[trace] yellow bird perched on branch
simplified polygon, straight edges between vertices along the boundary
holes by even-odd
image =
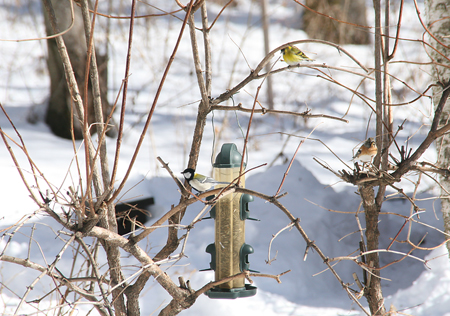
[[[289,65],[298,65],[300,62],[305,61],[314,61],[314,60],[305,55],[302,51],[295,46],[288,46],[288,47],[281,49],[281,51],[283,55],[283,61],[287,63]]]

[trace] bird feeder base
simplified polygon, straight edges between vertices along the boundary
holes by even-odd
[[[226,289],[216,288],[209,290],[205,293],[209,298],[214,299],[233,299],[246,297],[250,297],[255,295],[257,291],[257,288],[249,284],[245,284],[245,287],[241,288]]]

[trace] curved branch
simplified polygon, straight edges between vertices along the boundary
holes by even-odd
[[[289,42],[279,46],[271,51],[270,51],[250,74],[233,88],[228,90],[217,97],[210,102],[211,105],[216,105],[230,98],[239,91],[250,82],[253,80],[260,78],[261,74],[260,73],[264,68],[270,61],[274,56],[277,52],[286,47],[291,46],[296,44],[311,43],[315,43],[332,46],[349,57],[351,59],[363,70],[368,73],[369,71],[366,67],[361,64],[357,59],[346,50],[340,46],[334,43],[322,40],[309,39],[305,40],[300,40]],[[271,74],[272,72],[268,73]]]
[[[275,110],[264,108],[260,109],[255,109],[253,113],[270,114],[283,114],[290,115],[299,116],[307,118],[326,118],[341,121],[349,124],[349,121],[345,119],[337,117],[324,114],[310,114],[310,109],[300,113],[298,112],[279,110]],[[211,110],[234,111],[239,111],[247,113],[251,113],[253,109],[249,109],[242,106],[242,103],[240,103],[236,106],[230,106],[216,105],[211,107]]]
[[[318,64],[320,63],[313,64],[315,63],[309,63],[307,64],[289,65],[282,68],[279,68],[274,70],[270,72],[271,75],[274,74],[295,68],[309,68],[313,69],[318,68],[322,68],[336,70],[349,73],[354,75],[361,76],[367,79],[374,80],[376,79],[374,78],[369,75],[346,69],[342,67],[338,67],[327,65],[326,63]],[[255,77],[255,79],[260,79],[268,75],[264,73]]]

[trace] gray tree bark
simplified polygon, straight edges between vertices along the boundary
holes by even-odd
[[[437,83],[447,83],[450,79],[450,36],[450,21],[448,17],[450,13],[450,8],[447,2],[440,0],[426,0],[425,4],[427,20],[427,25],[429,32],[429,41],[433,48],[429,50],[430,57],[434,63],[432,66],[432,72],[434,79]],[[443,215],[444,229],[446,233],[450,234],[450,178],[439,175],[439,181],[441,185],[441,210]],[[438,166],[442,168],[449,168],[450,164],[450,135],[447,134],[442,137],[437,139],[436,144],[438,162]],[[448,124],[450,117],[450,101],[447,100],[439,123],[439,127]],[[433,87],[433,103],[435,107],[438,105],[442,91],[442,87]],[[446,245],[450,256],[450,241]]]
[[[360,28],[354,25],[338,22],[337,20],[348,22],[359,25],[367,26],[366,11],[366,0],[306,0],[306,5],[313,10],[328,15],[326,16],[321,15],[309,10],[304,9],[303,20],[303,30],[307,33],[309,37],[329,41],[338,44],[366,44],[370,43],[370,34],[367,29]]]
[[[65,138],[72,139],[71,127],[73,123],[74,135],[76,139],[82,139],[82,127],[76,111],[73,109],[71,96],[68,88],[63,66],[55,39],[47,39],[48,54],[47,63],[50,76],[50,96],[45,120],[55,135]],[[65,34],[63,36],[83,101],[87,103],[87,110],[88,124],[90,125],[96,122],[94,114],[92,92],[90,81],[88,79],[88,98],[86,101],[85,92],[85,76],[87,56],[87,49],[81,9],[76,5],[74,5],[75,16],[73,28]],[[105,122],[109,114],[111,107],[107,100],[107,56],[96,53],[99,73],[101,95],[103,114]],[[58,23],[59,30],[64,31],[71,25],[72,19],[70,5],[69,1],[53,0],[52,2]],[[47,35],[53,35],[53,33],[47,15],[44,11],[46,30]],[[94,128],[91,132],[95,132]]]

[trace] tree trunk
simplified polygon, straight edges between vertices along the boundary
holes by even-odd
[[[55,135],[65,138],[72,139],[71,128],[73,122],[74,135],[76,139],[82,139],[81,122],[73,108],[70,92],[67,86],[67,82],[64,73],[63,65],[59,54],[55,39],[47,40],[48,53],[47,64],[50,76],[50,96],[45,120]],[[84,94],[86,62],[87,58],[87,49],[81,9],[76,5],[74,5],[75,19],[72,29],[65,34],[63,36],[83,101],[87,102]],[[100,55],[97,51],[96,55],[99,74],[103,115],[105,122],[112,108],[107,101],[107,55]],[[71,24],[72,19],[70,7],[70,3],[66,1],[57,1],[53,0],[52,2],[58,22],[58,26],[61,31],[65,31]],[[88,124],[90,125],[96,122],[94,114],[92,92],[89,79],[87,107]],[[53,35],[49,21],[46,13],[44,12],[47,35]],[[95,132],[94,128],[91,132]]]
[[[366,2],[363,0],[307,0],[305,5],[313,10],[328,15],[324,16],[312,11],[305,9],[303,16],[303,28],[310,38],[323,39],[338,44],[366,44],[370,43],[370,35],[367,29],[363,29],[349,24],[338,22],[326,16],[330,16],[335,19],[365,26],[367,25],[366,12]]]
[[[429,42],[437,51],[430,49],[429,51],[431,59],[435,63],[432,67],[432,73],[436,82],[443,83],[447,83],[450,79],[450,60],[448,59],[450,55],[450,50],[437,42],[438,41],[450,48],[450,37],[449,39],[450,21],[447,17],[450,15],[450,7],[441,1],[433,0],[427,0],[425,3],[428,26],[427,26],[435,38],[429,37]],[[450,234],[450,179],[441,175],[439,181],[442,186],[441,191],[441,208],[443,216],[444,225],[444,229],[447,234]],[[438,163],[439,167],[444,168],[448,168],[450,164],[450,137],[448,134],[436,140]],[[448,99],[443,110],[439,124],[439,127],[449,124],[450,110],[450,102]],[[433,87],[433,102],[436,107],[439,103],[442,93],[442,87]],[[450,241],[446,245],[450,256]]]
[[[379,266],[379,256],[377,252],[366,255],[365,263],[369,266],[370,272],[367,277],[367,284],[365,284],[365,290],[364,294],[368,302],[372,315],[384,315],[386,311],[384,304],[384,300],[382,292]],[[378,221],[380,206],[375,201],[375,195],[373,187],[369,186],[360,186],[359,191],[362,200],[365,213],[366,229],[366,238],[367,246],[366,244],[367,251],[375,250],[379,249],[379,236]]]

